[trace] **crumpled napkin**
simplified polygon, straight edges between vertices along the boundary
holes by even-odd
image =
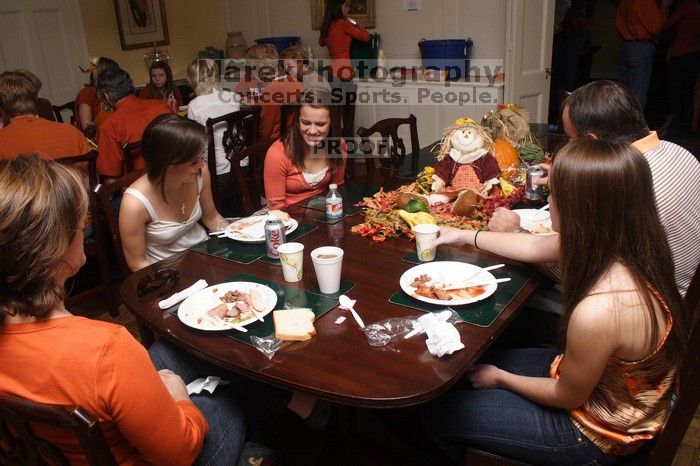
[[[161,309],[166,309],[171,307],[187,298],[197,292],[209,286],[205,279],[200,279],[192,285],[185,289],[170,296],[170,297],[159,302],[158,305]]]
[[[449,354],[464,348],[459,333],[454,325],[442,319],[442,315],[439,316],[432,313],[427,313],[417,318],[424,329],[428,337],[426,341],[427,347],[430,353],[439,357]]]
[[[216,376],[209,376],[205,378],[198,378],[191,382],[186,386],[188,395],[196,394],[200,394],[202,390],[205,390],[212,394],[218,385],[226,385],[230,383]]]

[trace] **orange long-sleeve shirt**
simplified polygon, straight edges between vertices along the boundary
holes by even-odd
[[[344,181],[344,177],[347,153],[345,143],[342,147],[343,164],[334,172],[329,169],[322,180],[314,186],[308,185],[299,167],[293,164],[290,156],[286,152],[284,145],[281,140],[277,140],[269,149],[266,155],[264,167],[264,182],[267,201],[269,209],[280,209],[325,192],[329,184],[334,183],[340,186]]]
[[[98,418],[106,440],[119,465],[166,464],[170,466],[192,464],[200,452],[208,427],[207,420],[191,401],[174,402],[143,347],[121,326],[74,316],[20,324],[0,324],[0,352],[3,361],[0,367],[0,393],[25,398],[38,402],[58,404],[76,404],[85,408]],[[47,438],[64,451],[73,465],[84,465],[88,462],[79,454],[80,448],[76,441],[44,427],[38,434]]]
[[[331,66],[333,70],[333,75],[345,81],[351,80],[354,75],[350,59],[350,48],[352,39],[359,40],[365,42],[369,41],[370,37],[369,32],[354,25],[344,19],[336,19],[330,26],[327,37],[320,36],[319,41],[320,46],[327,46],[331,59]]]
[[[662,31],[665,22],[669,13],[668,7],[663,7],[659,8],[655,0],[620,0],[617,10],[616,17],[616,25],[618,32],[623,40],[629,41],[634,40],[651,40]]]

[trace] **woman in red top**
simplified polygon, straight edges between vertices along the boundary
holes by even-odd
[[[343,184],[346,159],[346,149],[343,141],[333,133],[333,106],[329,105],[330,95],[326,90],[314,89],[306,92],[300,105],[298,117],[284,138],[276,141],[267,152],[264,168],[264,179],[265,191],[269,209],[282,209],[290,205],[324,192],[330,183]]]
[[[326,0],[325,11],[319,42],[320,46],[327,46],[331,59],[333,77],[337,77],[342,81],[351,81],[354,76],[354,71],[350,62],[350,46],[353,39],[365,42],[369,41],[370,35],[366,30],[357,25],[357,22],[347,17],[350,0]]]
[[[140,90],[138,96],[143,99],[155,99],[164,101],[170,108],[173,113],[177,113],[179,109],[183,104],[183,100],[178,88],[173,82],[173,78],[171,69],[167,63],[163,62],[154,62],[150,68],[150,82]]]
[[[91,57],[90,64],[86,69],[81,68],[82,71],[90,74],[90,82],[83,87],[78,93],[75,99],[74,109],[75,121],[75,125],[84,132],[85,136],[91,139],[95,138],[97,116],[104,111],[96,90],[97,75],[106,69],[120,68],[117,62],[107,57]]]

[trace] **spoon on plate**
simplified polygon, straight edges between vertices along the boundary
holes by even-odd
[[[354,305],[357,301],[351,299],[347,296],[343,294],[339,296],[339,300],[340,308],[343,309],[349,310],[360,328],[364,328],[365,327],[364,323],[360,317],[354,309]]]

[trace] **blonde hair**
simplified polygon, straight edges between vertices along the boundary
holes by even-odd
[[[291,46],[286,49],[280,54],[280,59],[291,59],[303,61],[306,64],[309,60],[309,55],[307,50],[300,46]]]
[[[42,159],[38,154],[27,154],[8,160],[0,160],[0,279],[3,285],[0,291],[0,314],[35,316],[44,316],[64,299],[63,283],[56,282],[55,275],[77,231],[81,228],[88,211],[88,197],[78,172],[57,162]]]
[[[197,96],[210,94],[217,88],[220,80],[220,72],[217,62],[211,59],[195,59],[188,65],[187,72],[188,81]]]
[[[256,75],[262,80],[271,80],[279,74],[279,55],[275,46],[269,43],[265,43],[261,44],[256,44],[248,48],[245,56],[246,60],[254,60],[254,63],[247,63],[247,65],[250,69],[254,70]]]

